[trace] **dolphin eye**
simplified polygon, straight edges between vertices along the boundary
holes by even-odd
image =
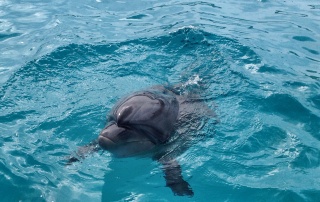
[[[133,126],[127,124],[123,124],[118,122],[119,123],[116,123],[118,127],[119,127],[129,130],[131,130],[135,127],[131,127]]]
[[[133,110],[132,106],[127,106],[123,108],[117,113],[118,120],[124,119],[129,116],[132,112]]]
[[[133,110],[134,109],[130,106],[127,106],[123,108],[119,111],[118,110],[116,115],[115,113],[116,119],[116,121],[118,125],[123,126],[128,125],[129,121],[127,120],[130,120],[129,117]]]

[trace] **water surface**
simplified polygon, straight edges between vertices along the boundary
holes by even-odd
[[[3,201],[185,201],[317,201],[320,197],[320,100],[319,91],[320,83],[319,57],[320,26],[320,4],[316,1],[283,1],[279,2],[265,1],[217,1],[213,3],[206,1],[76,1],[8,1],[0,1],[0,173],[0,193]],[[131,92],[159,84],[170,84],[190,82],[199,77],[206,90],[201,95],[209,107],[217,113],[218,125],[215,119],[209,119],[197,133],[199,137],[190,148],[177,158],[183,169],[183,175],[192,187],[195,194],[192,198],[175,196],[165,185],[162,172],[157,162],[147,158],[116,159],[106,152],[93,154],[82,162],[66,167],[65,156],[95,138],[106,123],[106,114],[119,98]]]

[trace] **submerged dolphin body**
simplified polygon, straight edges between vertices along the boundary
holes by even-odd
[[[166,181],[166,185],[177,195],[184,195],[193,196],[193,192],[189,184],[183,178],[181,168],[175,159],[175,157],[187,148],[190,135],[185,131],[179,131],[179,126],[190,127],[195,127],[195,122],[199,120],[202,116],[211,115],[212,111],[208,108],[202,108],[203,105],[194,100],[188,100],[186,96],[179,95],[176,88],[172,88],[163,86],[156,86],[146,90],[133,93],[119,101],[113,108],[108,118],[108,123],[99,135],[98,139],[78,150],[78,156],[83,158],[84,154],[101,149],[108,151],[118,158],[152,154],[153,159],[159,161],[163,166],[164,176]],[[75,157],[71,157],[69,163],[79,160]]]

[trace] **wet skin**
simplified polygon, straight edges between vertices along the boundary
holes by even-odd
[[[137,92],[125,98],[116,104],[109,116],[109,123],[101,132],[98,139],[99,145],[104,149],[109,151],[118,157],[125,157],[132,156],[151,150],[156,146],[165,143],[171,135],[177,121],[179,110],[179,104],[173,93],[165,89],[160,89],[163,91],[155,92],[149,91]]]

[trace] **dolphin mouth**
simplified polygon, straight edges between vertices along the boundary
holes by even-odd
[[[98,141],[100,145],[103,144],[107,144],[111,146],[112,145],[117,145],[116,143],[109,138],[106,137],[101,135],[101,136],[98,137]],[[124,143],[120,143],[123,144],[133,143],[140,142],[149,142],[153,144],[153,145],[157,145],[154,142],[148,139],[144,139],[146,140],[138,140],[128,141]]]
[[[101,147],[105,149],[112,148],[116,146],[116,143],[111,140],[111,139],[101,135],[98,137],[98,142]]]
[[[98,139],[99,146],[103,149],[108,151],[118,158],[129,157],[137,155],[142,154],[149,151],[155,147],[156,146],[154,143],[147,139],[139,140],[132,140],[130,141],[117,143],[110,139],[110,138],[100,135]]]

